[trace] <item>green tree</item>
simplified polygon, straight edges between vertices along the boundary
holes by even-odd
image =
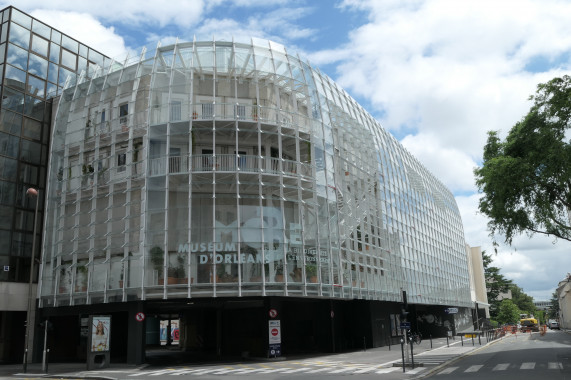
[[[512,283],[509,288],[510,288],[512,296],[512,301],[518,308],[522,313],[531,314],[535,315],[537,311],[533,301],[533,297],[530,296],[523,292],[523,289]]]
[[[484,271],[484,275],[486,283],[488,303],[490,304],[490,318],[496,320],[499,310],[500,301],[498,298],[501,293],[507,293],[512,282],[504,277],[500,272],[500,268],[492,266],[492,256],[487,254],[485,251],[482,251],[482,255]]]
[[[514,324],[519,322],[520,316],[520,311],[516,305],[512,300],[508,299],[504,299],[500,304],[499,308],[499,312],[497,317],[497,321],[502,324],[508,323],[512,323]]]
[[[475,169],[476,184],[483,195],[479,202],[479,210],[490,218],[488,225],[492,236],[503,235],[507,244],[511,244],[514,237],[524,233],[530,236],[537,233],[571,241],[571,225],[568,214],[571,207],[571,145],[566,137],[567,130],[571,125],[571,76],[564,76],[539,85],[535,95],[529,98],[534,102],[527,115],[513,126],[505,140],[501,141],[496,130],[488,132],[488,139],[484,149],[482,166]]]
[[[548,310],[548,318],[551,319],[558,319],[559,313],[559,301],[557,292],[554,292],[550,301],[550,306]]]

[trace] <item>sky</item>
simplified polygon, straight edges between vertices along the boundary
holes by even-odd
[[[541,236],[515,238],[511,246],[500,245],[495,253],[487,227],[488,219],[477,212],[479,195],[472,170],[482,163],[482,152],[489,130],[499,131],[501,138],[529,111],[529,96],[535,93],[538,84],[569,73],[571,65],[571,1],[565,0],[430,0],[120,0],[77,1],[61,0],[16,0],[12,3],[0,1],[0,8],[12,5],[108,56],[117,57],[139,52],[141,47],[183,40],[243,40],[252,37],[272,40],[285,46],[289,53],[297,53],[338,83],[389,131],[454,193],[462,216],[467,244],[480,247],[493,257],[493,265],[536,300],[550,300],[557,285],[571,270],[571,243]]]

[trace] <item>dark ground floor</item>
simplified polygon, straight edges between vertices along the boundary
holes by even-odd
[[[86,361],[90,334],[94,331],[89,316],[110,316],[110,362],[135,364],[149,363],[156,359],[166,362],[171,358],[174,364],[183,353],[185,360],[205,361],[245,357],[272,357],[272,349],[280,349],[283,356],[308,353],[342,352],[399,344],[402,304],[394,302],[355,300],[306,299],[285,297],[253,297],[247,298],[186,299],[158,301],[144,301],[39,309],[34,335],[33,358],[35,362],[41,361],[44,342],[44,329],[38,323],[48,320],[47,342],[50,362]],[[473,309],[461,308],[454,314],[446,313],[447,306],[409,305],[407,318],[413,331],[418,331],[425,337],[440,337],[473,328]],[[2,363],[16,363],[22,361],[25,313],[1,312],[0,327],[4,345],[9,345],[10,349],[3,352]],[[7,328],[7,321],[14,328]]]

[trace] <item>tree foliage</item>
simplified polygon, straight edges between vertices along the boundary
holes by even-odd
[[[497,321],[502,324],[508,323],[509,324],[514,324],[519,322],[520,318],[520,311],[517,306],[511,299],[505,299],[501,301],[499,308],[499,312],[497,317]]]
[[[548,311],[548,318],[553,319],[558,319],[559,315],[559,304],[558,293],[554,292],[550,301],[550,305]]]
[[[536,233],[571,241],[571,225],[568,213],[571,208],[571,145],[566,133],[571,126],[571,76],[564,76],[539,85],[535,95],[529,98],[534,102],[527,115],[514,125],[504,141],[499,138],[497,130],[488,132],[488,139],[484,149],[482,166],[475,169],[476,184],[483,195],[479,202],[479,210],[490,218],[488,226],[492,236],[503,235],[507,244],[511,244],[514,237],[524,233],[530,236]]]
[[[483,250],[482,255],[484,271],[484,275],[486,283],[488,303],[490,304],[490,313],[491,319],[496,319],[499,311],[499,306],[501,302],[498,298],[501,293],[507,293],[512,282],[504,277],[500,272],[500,268],[491,266],[492,261],[492,257]]]
[[[512,296],[512,300],[522,313],[531,314],[535,315],[537,312],[537,310],[532,297],[523,292],[523,289],[512,283],[509,287],[511,291]]]

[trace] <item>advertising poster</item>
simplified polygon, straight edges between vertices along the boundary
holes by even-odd
[[[104,352],[110,350],[110,330],[111,316],[92,316],[91,337],[91,352]]]

